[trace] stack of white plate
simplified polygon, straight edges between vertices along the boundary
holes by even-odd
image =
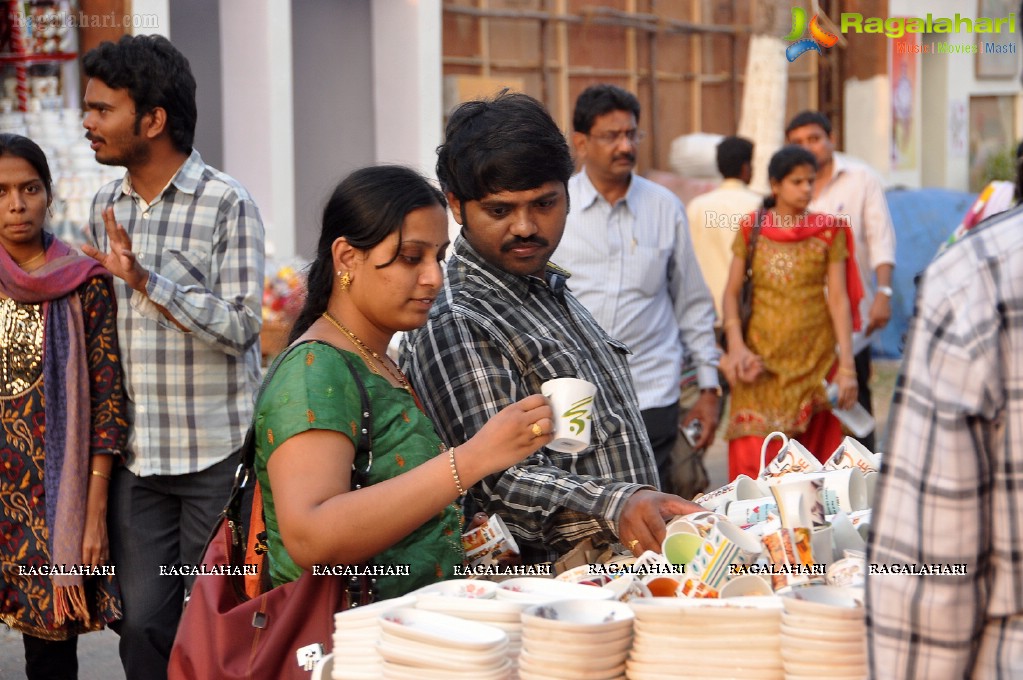
[[[784,607],[782,618],[781,653],[783,658],[786,679],[825,678],[829,680],[863,680],[868,674],[864,601],[862,588],[815,585],[792,590],[781,597]]]
[[[632,680],[692,680],[698,678],[741,678],[745,680],[781,680],[784,674],[780,646],[782,604],[776,596],[758,596],[721,599],[645,598],[631,600],[628,604],[636,614],[634,642],[627,663],[627,679]]]
[[[508,680],[512,666],[508,660],[507,637],[501,629],[480,623],[420,609],[402,608],[388,612],[380,617],[381,634],[377,649],[384,661],[380,677],[392,680]]]
[[[478,580],[452,580],[438,583],[416,591],[417,599],[416,608],[449,615],[495,627],[504,631],[508,639],[507,653],[513,672],[517,669],[522,638],[521,634],[522,628],[521,613],[528,603],[509,600],[498,600],[494,597],[499,584]]]
[[[416,599],[412,594],[403,597],[380,601],[367,606],[357,607],[334,615],[333,653],[340,662],[332,667],[331,676],[332,680],[378,680],[381,675],[383,662],[376,650],[381,631],[379,623],[380,615],[397,608],[413,606]]]
[[[626,660],[632,643],[632,627],[635,616],[629,606],[619,602],[588,599],[553,602],[531,606],[522,613],[523,643],[519,661],[519,675],[522,680],[610,680],[624,677]]]

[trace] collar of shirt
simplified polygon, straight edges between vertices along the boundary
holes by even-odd
[[[749,189],[748,184],[737,178],[724,178],[718,188],[722,189],[734,190],[738,189]]]
[[[549,289],[560,301],[564,301],[567,280],[572,275],[568,271],[550,262],[546,264],[543,278],[532,276],[521,276],[507,272],[493,265],[480,256],[464,237],[460,235],[456,238],[453,251],[455,255],[464,261],[471,272],[487,281],[495,287],[509,291],[518,301],[525,303],[529,300],[530,287],[543,285]]]
[[[169,186],[173,185],[180,191],[189,194],[194,194],[199,184],[206,166],[197,150],[193,149],[188,157],[160,192],[152,203],[148,203],[133,190],[130,173],[126,172],[121,184],[121,194],[132,198],[136,198],[147,208],[158,202]]]
[[[585,169],[578,174],[579,179],[580,193],[582,200],[581,210],[585,210],[591,208],[598,200],[603,200],[607,203],[603,196],[593,185]],[[611,207],[613,208],[620,204],[636,218],[636,213],[632,206],[636,204],[638,188],[637,190],[637,183],[632,181],[632,176],[630,173],[630,179],[629,186],[624,197]]]

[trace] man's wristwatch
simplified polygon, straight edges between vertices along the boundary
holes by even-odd
[[[877,286],[876,290],[879,294],[883,294],[889,298],[893,297],[894,293],[893,289],[889,286]]]

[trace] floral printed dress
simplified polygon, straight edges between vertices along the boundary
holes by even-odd
[[[44,436],[46,431],[42,357],[44,325],[43,304],[20,304],[8,298],[0,298],[0,513],[0,621],[14,629],[42,639],[63,640],[75,634],[97,629],[121,617],[120,595],[114,575],[85,578],[85,596],[90,615],[89,624],[73,619],[58,627],[54,622],[54,588],[49,576],[38,574],[39,568],[50,566],[46,513]],[[90,446],[92,451],[123,451],[127,438],[126,408],[117,349],[114,299],[106,279],[92,278],[78,289],[83,311],[91,391],[92,427]]]

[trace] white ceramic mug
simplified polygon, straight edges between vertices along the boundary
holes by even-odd
[[[875,455],[854,438],[847,436],[824,465],[824,470],[833,470],[857,467],[865,474],[879,470],[879,461]]]
[[[818,472],[822,469],[822,465],[812,453],[796,440],[790,439],[781,449],[771,462],[761,471],[760,478],[778,477],[799,472]]]
[[[863,473],[856,467],[827,471],[814,476],[820,478],[823,482],[820,495],[825,515],[832,515],[840,511],[848,513],[868,508],[867,488]]]
[[[731,575],[732,564],[749,565],[756,561],[761,555],[763,550],[760,540],[756,537],[745,532],[737,526],[729,522],[720,522],[713,527],[691,563],[691,570],[694,576],[714,589],[718,589]]]
[[[548,399],[554,412],[554,440],[546,446],[556,451],[571,453],[582,451],[590,445],[592,436],[592,415],[596,387],[591,382],[575,378],[557,378],[541,384],[541,393]]]
[[[729,502],[724,509],[724,513],[730,521],[741,527],[761,523],[778,516],[778,506],[772,494],[764,497],[746,500],[736,500]]]
[[[820,491],[824,482],[819,476],[796,474],[773,479],[770,488],[777,503],[779,516],[782,526],[790,529],[798,527],[811,527],[824,524],[824,510],[820,498]]]
[[[755,480],[745,475],[740,475],[726,485],[696,497],[694,502],[710,510],[720,512],[729,502],[737,500],[748,500],[765,496],[764,488]]]

